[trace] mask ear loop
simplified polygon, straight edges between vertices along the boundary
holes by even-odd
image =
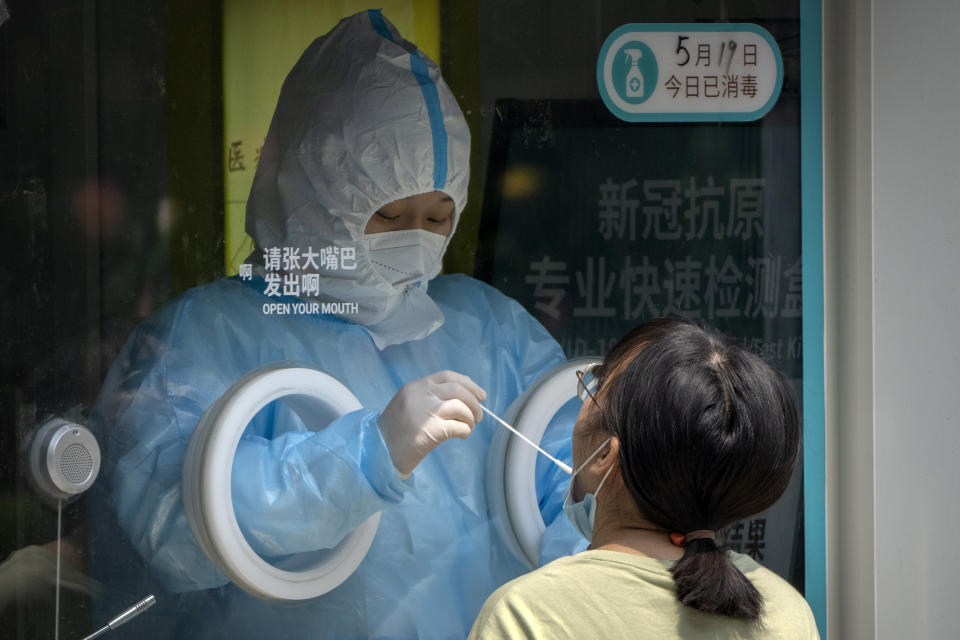
[[[607,444],[609,444],[612,438],[608,438],[605,442],[600,445],[572,474],[574,476],[578,474],[594,457],[602,451]]]
[[[606,480],[612,471],[613,465],[611,464],[607,471],[601,480],[596,489],[593,493],[595,501],[601,489]]]
[[[575,470],[571,476],[571,482],[574,477],[595,457],[609,444],[612,438],[609,438],[603,443]],[[597,487],[593,492],[594,500],[595,500],[600,490],[612,471],[614,465],[611,465],[606,472]]]

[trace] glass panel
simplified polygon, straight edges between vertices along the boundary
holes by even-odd
[[[443,369],[468,375],[486,390],[486,408],[519,422],[516,399],[569,358],[602,355],[626,330],[645,320],[673,312],[696,316],[736,336],[784,372],[801,393],[799,3],[681,2],[639,7],[636,2],[393,1],[359,19],[366,32],[344,49],[315,47],[318,70],[348,79],[335,92],[317,90],[270,123],[285,77],[312,40],[363,8],[356,3],[246,2],[0,2],[0,90],[0,238],[6,258],[0,312],[0,420],[0,624],[10,638],[83,638],[150,594],[157,601],[112,633],[147,638],[464,637],[488,594],[549,556],[584,548],[561,510],[568,476],[541,455],[530,486],[553,545],[531,561],[505,515],[506,488],[491,481],[493,452],[510,435],[488,417],[464,440],[451,439],[425,455],[408,480],[395,474],[408,440],[381,436],[386,407],[403,386]],[[757,122],[630,124],[611,116],[596,93],[596,57],[607,34],[623,24],[643,22],[754,22],[773,34],[783,56],[785,83],[775,108]],[[804,590],[801,467],[775,507],[735,522],[723,534],[729,545],[762,562]],[[373,267],[366,225],[421,213],[389,206],[436,189],[452,197],[431,202],[418,237],[443,257],[444,274],[424,286],[392,287],[381,266],[430,272],[429,259],[400,255]],[[264,572],[292,591],[290,574],[359,552],[357,569],[331,569],[330,591],[298,602],[273,600],[226,550],[232,540],[266,562]],[[239,382],[265,395],[232,441],[200,418],[234,409],[224,394]],[[547,451],[569,464],[577,378],[569,376],[569,401],[544,430]],[[185,459],[209,461],[227,445],[236,447],[220,476],[184,473]],[[290,367],[318,368],[331,378],[304,390],[305,371],[272,389],[268,373]],[[414,75],[407,94],[377,74],[392,64]],[[196,525],[207,508],[236,516],[219,524]],[[258,168],[277,177],[258,196],[253,177]],[[454,97],[470,130],[469,155],[453,102]],[[435,72],[401,35],[438,63],[445,82]],[[456,233],[445,248],[442,229],[458,214]],[[386,121],[366,129],[356,112]],[[293,82],[283,92],[310,91]]]

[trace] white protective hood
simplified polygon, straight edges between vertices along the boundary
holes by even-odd
[[[435,63],[402,37],[376,9],[352,15],[309,46],[285,80],[261,154],[246,210],[246,230],[258,247],[252,259],[260,262],[264,248],[283,247],[300,248],[301,254],[327,246],[356,248],[357,264],[354,270],[320,271],[320,302],[358,303],[360,312],[342,316],[367,328],[379,348],[424,337],[443,324],[443,314],[427,294],[426,287],[394,287],[372,267],[361,241],[367,221],[382,205],[409,196],[440,190],[452,198],[455,205],[454,230],[466,202],[469,173],[469,131],[458,104]],[[440,272],[438,263],[428,279]]]

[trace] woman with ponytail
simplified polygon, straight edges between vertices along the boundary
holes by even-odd
[[[502,586],[485,604],[469,636],[476,639],[643,638],[744,638],[807,639],[819,637],[809,605],[786,581],[744,555],[722,549],[715,533],[726,526],[770,507],[788,487],[800,449],[800,425],[793,393],[782,375],[739,344],[700,322],[673,317],[647,322],[624,336],[600,364],[579,373],[583,406],[573,432],[574,475],[563,506],[572,523],[591,543],[586,552],[560,559]]]

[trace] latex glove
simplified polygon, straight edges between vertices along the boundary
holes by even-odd
[[[398,391],[385,408],[379,420],[379,426],[395,467],[401,475],[407,476],[430,451],[446,439],[454,437],[464,439],[470,435],[475,425],[484,417],[479,403],[486,398],[486,392],[467,376],[451,371],[441,371],[407,384]]]

